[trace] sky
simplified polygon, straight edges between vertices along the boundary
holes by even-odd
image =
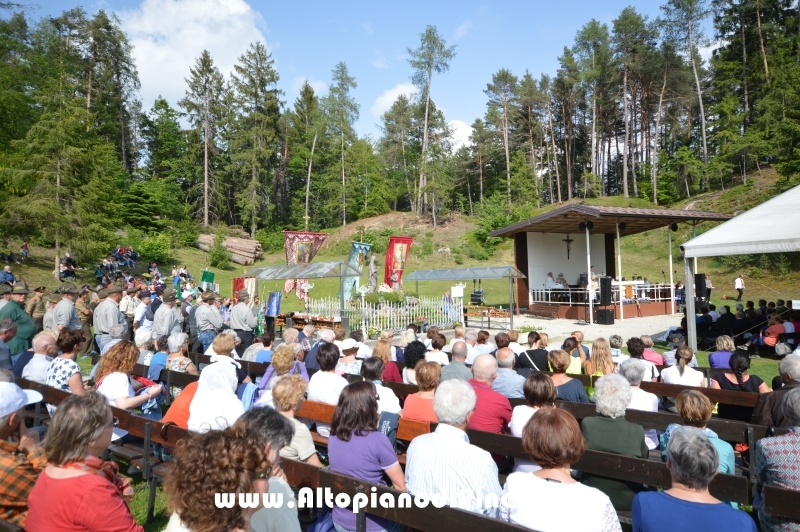
[[[32,17],[54,16],[81,4],[90,14],[100,9],[116,13],[134,48],[133,52],[141,82],[142,107],[149,110],[158,94],[164,96],[174,107],[186,91],[185,79],[196,58],[207,48],[223,74],[230,74],[238,57],[255,41],[264,42],[272,54],[280,77],[278,88],[283,91],[282,101],[293,104],[305,79],[320,94],[326,94],[334,64],[344,60],[359,86],[351,93],[360,106],[360,116],[355,126],[358,133],[377,139],[381,135],[380,118],[400,93],[413,93],[407,48],[416,48],[426,25],[435,25],[448,44],[457,46],[449,71],[434,78],[430,94],[453,128],[456,146],[466,142],[472,121],[485,115],[487,98],[484,91],[493,73],[504,67],[521,77],[527,68],[537,79],[541,73],[555,74],[564,46],[572,46],[576,32],[592,17],[608,25],[631,0],[503,1],[485,2],[469,0],[384,2],[339,0],[332,2],[269,2],[258,0],[17,0],[21,4],[36,5],[29,12]],[[661,0],[649,0],[633,3],[638,12],[653,18],[659,15]]]

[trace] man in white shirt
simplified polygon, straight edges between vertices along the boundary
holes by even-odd
[[[128,327],[127,328],[127,332],[132,333],[132,326],[136,309],[139,304],[139,299],[136,297],[131,295],[126,291],[122,291],[122,297],[119,303],[119,309],[120,311],[126,319]]]
[[[343,389],[348,385],[348,381],[334,371],[338,362],[340,354],[339,348],[331,342],[320,343],[316,356],[316,360],[319,365],[320,370],[315,372],[310,378],[308,388],[308,400],[336,405]],[[330,433],[330,425],[317,423],[317,431],[321,436],[328,437]]]
[[[475,347],[477,342],[478,336],[478,332],[474,329],[470,328],[465,331],[464,341],[467,345],[467,357],[465,363],[471,365],[476,357],[483,353]]]
[[[231,309],[230,316],[230,326],[237,334],[242,342],[236,347],[237,354],[241,357],[245,350],[252,345],[254,338],[254,330],[257,326],[257,322],[253,313],[248,304],[250,300],[250,294],[245,290],[238,291],[238,303]]]
[[[742,296],[745,289],[745,284],[743,278],[743,274],[740,274],[736,279],[734,284],[738,294],[736,301],[741,301]]]
[[[140,328],[148,330],[152,330],[153,322],[146,317],[148,306],[152,299],[150,290],[144,290],[139,293],[138,299],[139,303],[134,312],[133,329],[134,331]]]
[[[475,409],[476,394],[469,383],[452,378],[441,383],[435,392],[434,407],[439,423],[435,431],[413,439],[407,452],[406,481],[407,491],[413,496],[425,496],[429,501],[433,497],[445,496],[450,506],[493,517],[496,511],[493,500],[499,501],[502,492],[498,479],[498,469],[489,452],[470,444],[465,430]],[[464,490],[472,496],[468,497],[460,496]],[[482,505],[476,504],[480,494]],[[456,500],[452,500],[454,493]]]
[[[25,366],[21,374],[22,378],[40,383],[41,384],[46,384],[47,370],[54,357],[59,353],[54,339],[50,334],[40,333],[33,339],[32,346],[34,353],[33,357]]]
[[[712,322],[716,322],[719,318],[720,314],[719,313],[716,309],[716,306],[712,304],[709,304],[709,313],[708,313],[712,320]]]

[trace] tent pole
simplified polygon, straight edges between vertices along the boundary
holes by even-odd
[[[690,258],[685,258],[684,263],[685,268],[686,286],[687,297],[686,298],[686,306],[687,340],[687,344],[696,354],[697,348],[697,332],[696,323],[695,294],[692,282],[694,278],[693,262]]]
[[[589,303],[589,325],[593,324],[593,311],[592,284],[591,261],[591,252],[589,228],[587,226],[585,230],[586,236],[587,267],[587,295]]]
[[[693,272],[697,274],[698,270],[697,257],[693,257]],[[693,238],[696,238],[697,234],[696,233],[696,228],[697,224],[695,222],[693,225]]]
[[[619,317],[620,321],[623,321],[623,297],[622,274],[621,251],[620,237],[619,222],[616,225],[616,235],[618,272],[617,273],[618,285],[619,291],[618,295],[619,303]]]
[[[670,290],[671,310],[671,314],[675,315],[675,302],[674,285],[673,270],[672,239],[671,235],[672,231],[671,227],[667,227],[668,231],[669,253],[669,268]]]
[[[513,307],[514,303],[514,278],[509,277],[509,300],[510,320],[510,324],[509,329],[513,331],[513,323],[514,311]]]

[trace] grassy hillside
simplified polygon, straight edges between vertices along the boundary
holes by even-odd
[[[407,272],[417,269],[432,269],[513,264],[513,253],[510,239],[504,240],[489,260],[483,261],[459,255],[436,253],[440,248],[459,249],[471,242],[468,233],[475,228],[475,218],[453,215],[444,219],[439,227],[432,229],[429,220],[417,219],[412,213],[392,213],[355,222],[345,227],[326,230],[329,236],[315,260],[326,261],[346,259],[352,240],[360,240],[364,232],[374,235],[386,230],[415,237],[407,265]],[[754,264],[742,265],[733,260],[723,258],[699,259],[697,268],[710,276],[716,288],[712,300],[719,304],[723,295],[734,296],[733,279],[742,270],[747,278],[747,299],[800,298],[800,286],[795,280],[800,263],[796,256],[779,264],[775,256],[764,256]],[[723,192],[719,191],[697,196],[672,207],[738,214],[789,188],[787,184],[779,184],[778,177],[771,169],[765,169],[762,174],[751,175],[747,183]],[[663,280],[662,269],[669,276],[667,228],[622,238],[623,273],[626,277],[641,275],[656,281]],[[25,264],[14,266],[14,272],[32,284],[56,285],[53,275],[54,251],[32,246],[30,259]],[[285,254],[281,252],[267,255],[249,269],[235,264],[227,270],[214,270],[223,295],[230,295],[232,278],[241,275],[253,267],[285,264]],[[197,248],[176,249],[172,263],[186,264],[196,276],[206,266],[207,254]],[[684,223],[673,236],[673,267],[676,282],[683,279],[683,263],[679,245],[692,237],[692,229]],[[489,304],[508,306],[508,283],[501,280],[483,282]],[[618,206],[647,207],[653,204],[641,199],[610,198],[587,198],[585,203]],[[314,280],[313,297],[335,297],[338,292],[338,279]],[[454,283],[450,282],[424,282],[419,284],[419,295],[439,296]],[[78,272],[80,282],[94,283],[93,264]],[[284,310],[300,310],[300,303],[293,295],[284,300]],[[262,282],[261,292],[282,289],[283,281]],[[697,235],[713,227],[713,222],[697,226]],[[378,254],[379,278],[382,279],[383,252]],[[417,291],[413,283],[408,283],[405,290]],[[366,267],[361,279],[364,284],[367,280]],[[548,206],[537,212],[544,212],[557,207]],[[171,264],[165,264],[161,270],[169,271]],[[468,282],[467,291],[472,290],[472,283]]]

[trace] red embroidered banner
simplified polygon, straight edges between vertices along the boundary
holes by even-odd
[[[287,265],[293,265],[305,263],[310,263],[328,235],[324,233],[309,232],[301,231],[284,231],[285,238],[285,242],[284,246],[287,260]],[[288,294],[293,288],[298,299],[304,300],[304,293],[301,288],[306,279],[286,279],[284,290]]]
[[[399,288],[408,253],[413,242],[413,237],[400,237],[392,236],[389,240],[386,256],[384,272],[384,283],[391,287],[395,288],[393,283],[397,283],[397,290]]]

